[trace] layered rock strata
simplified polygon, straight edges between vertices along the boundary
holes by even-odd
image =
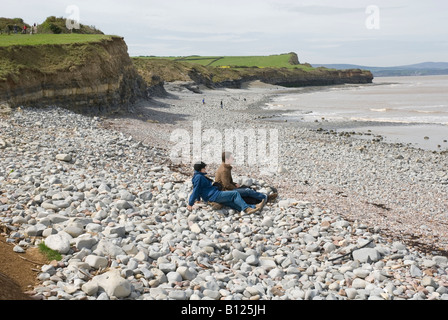
[[[134,103],[140,98],[147,97],[146,84],[136,71],[127,51],[127,46],[122,37],[113,36],[96,42],[73,44],[26,46],[17,46],[0,48],[0,54],[4,58],[3,62],[9,67],[10,72],[6,72],[6,76],[0,77],[0,103],[8,104],[12,107],[57,105],[77,112],[88,113],[112,112],[121,110]]]

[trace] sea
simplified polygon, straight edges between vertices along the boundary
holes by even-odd
[[[352,84],[323,87],[298,88],[282,90],[271,99],[264,109],[269,110],[273,114],[272,121],[283,121],[294,122],[298,125],[320,127],[338,132],[357,132],[361,138],[371,139],[371,136],[381,136],[385,142],[400,143],[427,150],[436,151],[448,151],[448,75],[440,76],[382,77],[375,78],[372,84]]]

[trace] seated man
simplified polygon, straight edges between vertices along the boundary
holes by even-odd
[[[233,181],[231,172],[232,168],[231,164],[233,163],[234,159],[232,153],[228,152],[222,152],[222,162],[215,175],[215,181],[223,186],[223,191],[232,190],[237,190],[246,202],[251,203],[252,198],[256,204],[263,200],[270,201],[274,200],[277,196],[277,193],[273,193],[268,196],[262,193],[257,192],[250,188],[246,187],[242,187],[235,183]]]
[[[192,211],[194,203],[202,198],[206,202],[213,202],[227,206],[238,211],[243,211],[248,214],[252,214],[258,212],[263,208],[265,201],[263,201],[256,206],[247,204],[237,191],[221,191],[216,187],[212,185],[212,180],[206,177],[206,164],[202,162],[194,165],[195,172],[192,180],[193,184],[193,191],[189,199],[187,207],[188,211]]]

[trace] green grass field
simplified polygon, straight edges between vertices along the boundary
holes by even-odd
[[[96,49],[100,53],[102,47],[89,45],[95,43],[99,44],[103,40],[108,40],[113,38],[113,36],[94,34],[41,34],[31,35],[27,34],[7,35],[0,35],[0,80],[5,80],[9,75],[15,79],[20,75],[21,70],[38,70],[44,73],[54,73],[60,70],[65,70],[71,67],[84,64]],[[62,50],[59,45],[64,45],[69,47]]]
[[[96,42],[100,41],[104,39],[109,39],[113,36],[108,35],[94,34],[36,34],[32,35],[28,34],[13,34],[9,35],[3,34],[0,37],[0,47],[3,47],[19,45],[28,45],[32,46],[41,45],[68,44],[77,43],[92,42]]]
[[[290,63],[291,54],[280,54],[282,55],[258,56],[202,56],[174,57],[143,57],[149,59],[165,59],[175,61],[199,64],[198,65],[225,68],[246,68],[250,67],[267,68],[282,68],[295,69],[295,68],[307,70],[312,68],[305,65],[294,65]]]

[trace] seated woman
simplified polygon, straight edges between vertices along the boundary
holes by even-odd
[[[232,164],[234,160],[232,153],[228,152],[222,152],[222,162],[215,175],[215,182],[219,183],[223,187],[222,191],[227,191],[234,190],[238,191],[245,201],[249,203],[258,203],[263,200],[267,201],[271,201],[275,199],[278,195],[276,192],[272,193],[268,196],[266,194],[260,193],[250,188],[246,187],[242,187],[237,184],[233,181],[231,172],[232,168]]]
[[[207,202],[215,202],[231,208],[238,211],[243,211],[248,214],[252,214],[261,210],[265,204],[265,200],[255,206],[246,203],[241,196],[239,192],[235,191],[221,191],[216,187],[211,184],[213,184],[212,180],[206,177],[206,163],[201,162],[194,165],[194,175],[192,179],[193,187],[193,191],[189,199],[187,207],[189,211],[193,211],[193,204],[201,199]]]

